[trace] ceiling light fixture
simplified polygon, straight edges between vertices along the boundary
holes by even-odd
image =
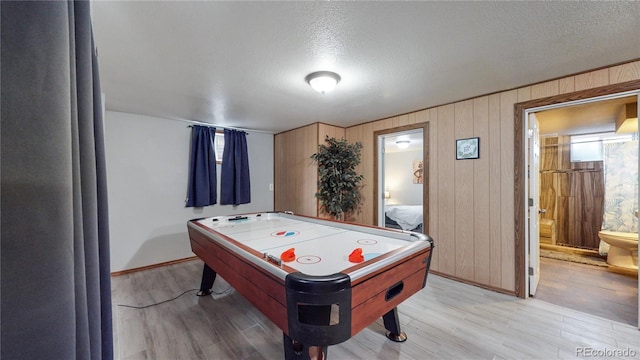
[[[318,71],[310,74],[306,76],[305,81],[315,90],[323,94],[332,91],[340,81],[341,77],[336,73],[328,71]]]
[[[399,149],[405,149],[409,147],[410,143],[410,141],[408,140],[398,140],[400,141],[396,141],[396,144]]]

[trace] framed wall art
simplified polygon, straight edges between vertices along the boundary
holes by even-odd
[[[479,159],[479,137],[460,139],[456,140],[456,160],[473,159]]]
[[[413,163],[413,184],[423,184],[424,171],[423,166],[423,160],[414,160]]]

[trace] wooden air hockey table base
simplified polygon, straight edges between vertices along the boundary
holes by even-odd
[[[283,213],[254,213],[190,220],[187,225],[193,252],[205,262],[199,295],[209,295],[217,273],[283,331],[285,359],[326,359],[328,346],[344,342],[382,316],[388,339],[400,342],[407,340],[398,320],[397,305],[426,286],[434,241],[427,235],[403,231],[358,225]],[[360,248],[363,259],[360,263],[349,262],[349,254]],[[281,254],[292,248],[295,255],[287,262],[281,261]]]

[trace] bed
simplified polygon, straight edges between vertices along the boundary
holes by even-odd
[[[423,205],[387,205],[385,208],[385,227],[411,231],[422,232],[423,212]]]

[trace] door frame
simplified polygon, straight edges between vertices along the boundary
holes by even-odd
[[[379,224],[380,204],[380,200],[382,195],[379,190],[379,173],[381,169],[379,169],[379,148],[378,137],[382,135],[389,135],[394,133],[422,129],[423,133],[423,167],[424,171],[423,180],[423,233],[428,235],[429,229],[429,179],[430,175],[429,158],[429,122],[420,123],[407,125],[381,130],[374,131],[373,135],[374,153],[374,167],[373,192],[374,196],[373,200],[374,206],[374,225],[379,226],[384,226],[384,224]]]
[[[515,287],[516,296],[527,299],[529,287],[527,254],[529,243],[526,212],[528,208],[528,198],[526,169],[527,143],[527,137],[526,120],[529,112],[535,112],[543,110],[613,98],[640,94],[640,79],[621,83],[533,100],[514,104],[514,213],[515,217],[514,222],[515,272],[516,276]]]

